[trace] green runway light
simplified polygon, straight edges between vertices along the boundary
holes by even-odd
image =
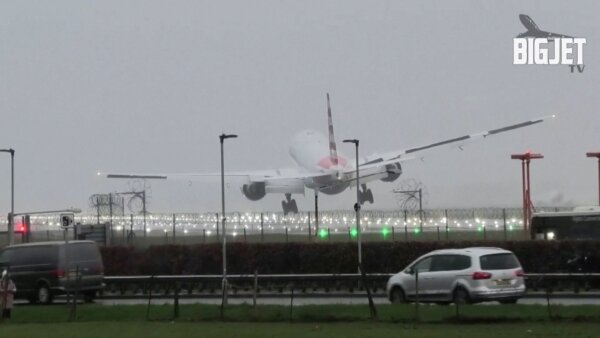
[[[420,229],[419,228],[415,228],[414,231],[414,232],[417,236],[420,232]]]
[[[483,227],[482,229],[482,227],[478,227],[477,230],[478,232],[482,232]]]
[[[322,239],[326,238],[327,236],[327,231],[324,229],[320,229],[319,232],[318,236]]]
[[[389,233],[389,229],[386,227],[385,227],[381,229],[381,233],[384,239],[385,238],[387,237]]]
[[[512,231],[513,229],[513,225],[509,225],[509,231]]]
[[[351,237],[353,238],[357,237],[357,234],[358,232],[356,228],[352,228],[350,232]]]

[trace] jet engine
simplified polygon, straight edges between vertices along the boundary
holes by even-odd
[[[392,182],[399,178],[399,177],[402,173],[401,163],[397,162],[396,163],[388,164],[385,166],[387,174],[388,175],[382,178],[381,177],[381,181],[386,182]]]
[[[261,199],[266,195],[265,182],[255,182],[248,184],[244,184],[242,187],[242,191],[246,198],[250,199],[248,200],[256,201]]]

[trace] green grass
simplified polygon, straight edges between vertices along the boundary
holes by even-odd
[[[595,323],[521,323],[506,325],[497,324],[461,325],[435,324],[408,325],[402,324],[368,322],[348,323],[327,323],[323,324],[305,323],[298,324],[280,323],[250,323],[244,322],[234,323],[212,322],[193,323],[149,322],[86,322],[86,323],[6,324],[0,325],[0,335],[4,337],[18,338],[23,337],[41,337],[82,338],[109,337],[113,338],[126,337],[142,337],[146,338],[163,337],[175,338],[180,337],[255,337],[259,338],[278,337],[294,338],[315,337],[335,338],[340,337],[417,337],[474,338],[560,337],[586,338],[600,336],[600,325]]]
[[[419,305],[419,322],[424,323],[495,323],[499,322],[522,323],[533,323],[554,321],[569,322],[591,322],[600,323],[600,306],[589,305],[571,306],[551,305],[549,314],[547,307],[542,305],[517,305],[500,306],[474,305],[461,306],[458,310],[455,306]],[[255,308],[249,305],[233,305],[226,307],[224,321],[231,322],[293,322],[297,323],[338,322],[372,322],[367,305],[312,305],[296,306],[290,311],[290,306],[262,305]],[[78,306],[76,321],[81,322],[127,322],[146,321],[147,306],[143,305],[126,305],[106,306],[89,304]],[[68,321],[70,310],[66,305],[36,306],[22,305],[14,308],[11,323],[58,323]],[[378,322],[410,324],[416,322],[415,304],[391,305],[377,305]],[[180,306],[178,322],[207,322],[220,320],[220,307],[216,305],[193,304]],[[147,318],[151,321],[171,321],[174,317],[173,305],[152,305]]]
[[[344,337],[451,337],[472,338],[559,337],[600,337],[600,306],[583,305],[579,306],[551,306],[551,318],[545,305],[517,305],[497,306],[477,305],[461,306],[459,318],[454,306],[419,305],[420,322],[415,321],[415,304],[393,305],[377,305],[378,320],[371,319],[367,305],[310,305],[294,307],[290,321],[290,306],[261,305],[255,309],[249,305],[235,305],[226,307],[225,319],[220,321],[220,306],[196,304],[181,306],[179,318],[173,321],[173,305],[156,305],[151,307],[149,314],[150,320],[146,320],[147,307],[143,305],[128,305],[106,306],[91,304],[79,306],[76,321],[68,323],[69,309],[66,305],[38,306],[23,305],[13,308],[13,318],[0,323],[0,337],[58,337],[65,338],[108,337],[112,338],[127,337],[168,337],[172,338],[197,336],[208,337],[324,337],[329,338]]]

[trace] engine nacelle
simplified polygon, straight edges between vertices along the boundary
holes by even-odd
[[[381,177],[381,181],[386,182],[392,182],[399,178],[402,173],[401,163],[397,162],[395,163],[389,164],[385,166],[387,174],[388,175],[382,178]]]
[[[246,198],[250,199],[248,200],[256,201],[261,199],[266,195],[265,182],[253,182],[255,183],[245,184],[242,187],[242,191]]]

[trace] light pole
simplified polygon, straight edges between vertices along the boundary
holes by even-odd
[[[224,134],[224,133],[219,136],[220,141],[221,163],[221,175],[222,215],[222,256],[223,260],[222,265],[223,270],[222,291],[222,295],[221,316],[222,314],[223,306],[227,304],[227,282],[226,259],[226,231],[225,224],[226,220],[225,213],[225,206],[224,173],[224,140],[230,138],[237,138],[237,135],[233,134]]]
[[[359,145],[359,140],[355,139],[348,139],[342,141],[345,143],[352,143],[355,145],[356,169],[356,184],[357,198],[355,206],[354,204],[354,209],[356,213],[357,240],[358,244],[358,263],[361,270],[362,258],[361,238],[360,217],[360,208],[361,210],[360,201],[360,194],[359,171],[359,155],[358,151]]]
[[[529,168],[531,159],[542,159],[544,155],[538,154],[533,154],[528,152],[521,154],[512,154],[510,159],[516,159],[522,161],[522,178],[523,200],[523,222],[524,230],[527,231],[528,227],[532,214],[531,192],[530,181],[530,172]]]
[[[14,243],[14,232],[13,234],[14,228],[14,158],[15,150],[11,148],[7,149],[0,149],[0,152],[5,152],[10,153],[11,157],[11,209],[8,226],[8,244],[11,245]]]
[[[589,152],[585,154],[587,155],[585,156],[592,158],[597,158],[598,160],[598,175],[599,193],[599,206],[600,204],[600,152]]]

